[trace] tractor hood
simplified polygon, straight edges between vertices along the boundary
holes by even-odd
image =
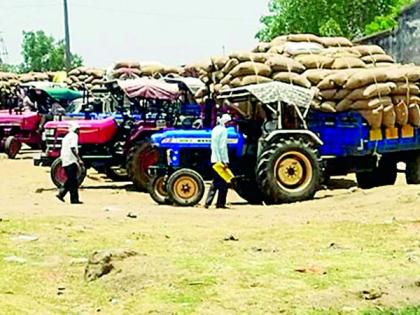
[[[2,110],[0,113],[0,126],[14,127],[18,127],[23,130],[33,130],[37,129],[40,121],[40,116],[35,112],[11,113],[7,110]]]

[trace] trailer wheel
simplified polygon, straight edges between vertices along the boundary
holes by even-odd
[[[166,186],[169,198],[172,203],[178,206],[190,207],[196,205],[200,202],[204,195],[205,190],[204,181],[200,174],[193,170],[189,169],[180,169],[172,174],[169,178]]]
[[[128,176],[127,171],[126,169],[120,166],[110,166],[105,168],[105,173],[107,177],[113,181],[118,182],[128,181]]]
[[[251,179],[245,178],[235,178],[231,181],[233,182],[233,187],[237,194],[242,198],[252,205],[260,205],[262,204],[264,199],[262,193],[261,193],[256,181]]]
[[[6,138],[4,145],[5,152],[7,155],[9,159],[15,159],[20,150],[22,145],[20,141],[18,140],[13,136],[10,136]]]
[[[62,166],[62,162],[60,158],[58,158],[52,163],[50,171],[50,177],[54,184],[57,188],[61,188],[64,184],[67,179],[67,176],[63,167]],[[78,171],[77,175],[79,187],[82,184],[86,176],[86,169],[87,168],[78,166]]]
[[[301,201],[313,198],[320,185],[322,177],[321,163],[319,159],[318,150],[310,143],[301,138],[297,139],[289,138],[291,139],[280,139],[278,143],[269,144],[260,155],[257,168],[257,182],[261,192],[262,192],[266,203],[271,204],[287,203]]]
[[[359,187],[363,189],[370,189],[376,187],[386,186],[395,184],[397,177],[397,164],[395,160],[383,158],[379,162],[378,167],[370,171],[362,172],[356,172],[356,176],[357,182]]]
[[[414,185],[420,184],[420,153],[418,153],[412,157],[407,161],[406,162],[406,180],[407,184],[416,184]]]
[[[131,148],[128,156],[127,163],[127,169],[129,178],[133,181],[135,188],[140,191],[147,191],[148,184],[152,177],[147,172],[149,167],[156,164],[158,162],[159,156],[158,150],[152,146],[150,142],[146,141],[143,141]]]
[[[166,184],[167,180],[166,175],[162,175],[154,178],[150,181],[148,189],[151,197],[157,204],[162,205],[167,205],[171,204],[170,199],[169,201],[168,193],[166,188]]]

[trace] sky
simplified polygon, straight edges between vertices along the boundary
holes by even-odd
[[[106,67],[118,60],[155,61],[170,65],[186,64],[202,60],[209,57],[237,50],[251,50],[256,42],[255,35],[260,27],[259,17],[268,12],[268,0],[99,0],[68,0],[70,20],[71,51],[83,57],[86,66]],[[42,30],[57,39],[64,39],[63,0],[0,0],[0,35],[4,40],[8,55],[6,62],[16,64],[22,61],[21,53],[22,31]]]

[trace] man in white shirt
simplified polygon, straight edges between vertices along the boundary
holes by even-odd
[[[62,141],[62,145],[60,157],[62,161],[62,165],[64,169],[67,176],[67,179],[64,185],[59,191],[58,195],[56,196],[60,201],[64,202],[64,198],[68,191],[70,194],[71,204],[81,204],[78,193],[78,181],[77,176],[79,165],[83,168],[83,162],[80,157],[78,153],[78,139],[79,125],[72,121],[69,125],[69,131]]]
[[[228,146],[227,139],[228,141],[227,129],[224,125],[231,120],[231,116],[228,114],[223,114],[219,121],[219,124],[212,130],[211,139],[211,162],[213,165],[218,162],[223,163],[227,168],[229,163],[228,150]],[[226,208],[226,201],[228,190],[228,185],[214,170],[214,179],[209,191],[208,194],[205,205],[205,209],[210,207],[218,190],[218,196],[216,206],[216,208]]]

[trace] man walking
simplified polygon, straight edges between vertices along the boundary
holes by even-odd
[[[72,121],[69,125],[69,131],[62,141],[62,145],[60,157],[61,157],[63,167],[67,176],[67,179],[64,185],[59,191],[58,195],[56,196],[60,201],[64,202],[64,198],[68,191],[70,195],[71,204],[81,204],[78,193],[78,181],[77,176],[79,165],[83,168],[83,162],[80,157],[78,153],[78,139],[79,125]]]
[[[223,114],[219,121],[219,124],[212,130],[211,139],[211,161],[212,165],[219,162],[224,164],[227,168],[229,163],[228,150],[228,145],[227,140],[228,140],[226,124],[231,120],[231,116],[228,114]],[[209,191],[205,205],[205,209],[210,207],[218,190],[218,195],[217,199],[216,208],[226,209],[226,201],[228,190],[228,184],[221,178],[217,172],[213,170],[214,174],[214,179]]]

